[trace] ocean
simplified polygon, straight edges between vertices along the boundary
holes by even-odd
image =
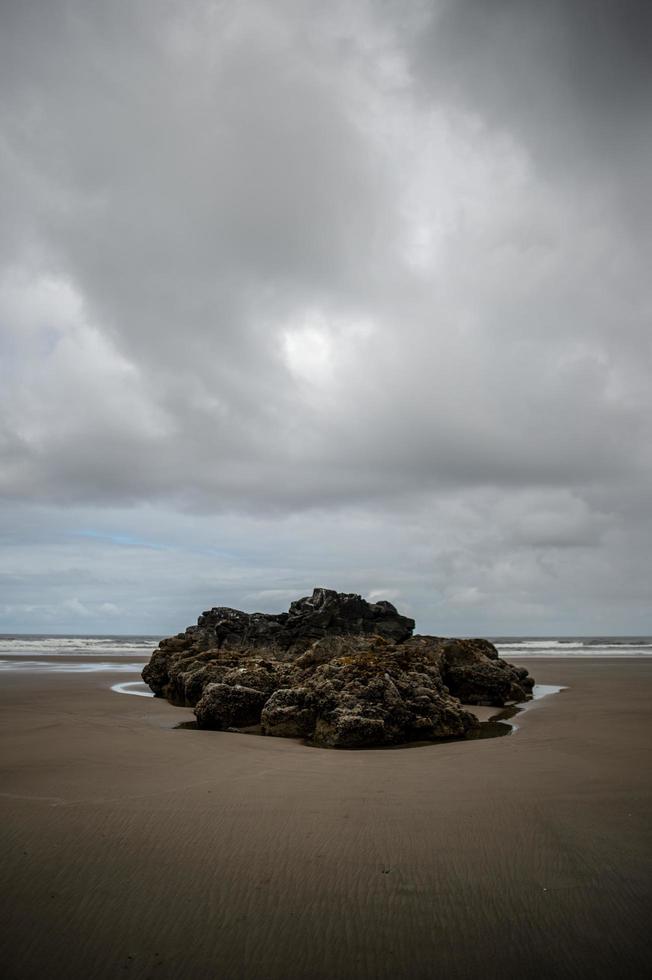
[[[0,674],[4,672],[40,674],[83,674],[92,673],[106,676],[106,686],[116,693],[148,697],[154,697],[149,688],[140,678],[141,671],[159,642],[160,636],[132,635],[76,635],[0,634]]]
[[[498,637],[490,638],[497,648],[501,656],[508,661],[512,658],[518,660],[529,657],[572,658],[620,658],[652,656],[652,636],[586,636],[532,637],[522,636],[520,637]]]
[[[139,675],[161,636],[136,635],[123,636],[0,634],[0,671],[32,671],[55,673],[101,672]],[[623,658],[652,656],[652,636],[619,637],[601,636],[571,637],[521,637],[496,637],[492,639],[503,658],[518,660],[530,657],[544,658]]]
[[[0,672],[5,671],[52,673],[67,673],[94,672],[139,674],[160,640],[160,636],[114,635],[110,636],[76,635],[0,634]]]

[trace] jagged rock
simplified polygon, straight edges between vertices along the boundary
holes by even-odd
[[[506,701],[522,701],[531,696],[533,681],[524,669],[506,664],[489,641],[413,636],[414,620],[401,616],[389,602],[368,603],[359,596],[315,588],[312,595],[292,603],[288,612],[276,615],[250,614],[219,606],[201,615],[196,626],[161,642],[142,674],[153,691],[175,703],[194,706],[199,727],[222,729],[260,724],[263,735],[309,738],[315,744],[334,747],[364,747],[420,740],[467,737],[479,724],[462,703],[503,705]]]
[[[201,634],[201,641],[211,647],[238,646],[265,647],[282,651],[304,649],[313,641],[327,635],[374,634],[401,641],[411,635],[415,625],[413,620],[400,615],[392,604],[385,601],[370,604],[356,594],[345,594],[322,588],[314,588],[312,595],[291,603],[288,613],[273,615],[256,613],[249,614],[225,607],[216,607],[202,614],[194,631]]]
[[[443,652],[443,666],[447,685],[452,693],[464,703],[475,704],[503,705],[509,701],[524,701],[531,696],[534,681],[529,676],[527,670],[515,667],[501,659],[492,644],[485,640],[449,640],[444,643]]]
[[[259,721],[262,709],[268,698],[267,694],[258,690],[236,684],[211,683],[206,687],[202,696],[196,705],[195,712],[198,728],[224,730],[232,727],[256,725]]]
[[[440,657],[437,646],[408,642],[399,644],[377,637],[337,637],[320,640],[296,663],[297,677],[303,683],[301,707],[310,707],[315,726],[308,735],[314,743],[335,747],[348,747],[393,744],[405,741],[463,737],[477,726],[477,720],[464,710],[459,702],[450,696],[440,673]],[[307,725],[308,712],[301,716]]]
[[[267,701],[263,708],[261,715],[261,722],[262,734],[287,737],[309,738],[314,733],[317,720],[317,705],[312,691],[305,687],[282,688],[274,692]]]
[[[187,669],[181,676],[181,683],[183,687],[183,704],[189,706],[195,706],[201,698],[205,689],[211,684],[221,682],[230,672],[229,666],[217,664],[208,665]]]

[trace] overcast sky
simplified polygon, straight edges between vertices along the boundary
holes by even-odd
[[[652,5],[644,0],[341,0],[184,0],[4,0],[0,6],[0,488],[2,496],[0,631],[169,633],[184,628],[211,604],[278,612],[316,584],[391,600],[416,618],[419,631],[440,634],[652,633],[652,399]]]

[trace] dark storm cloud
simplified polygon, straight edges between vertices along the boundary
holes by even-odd
[[[120,506],[133,539],[157,538],[151,506],[168,536],[183,532],[198,541],[238,513],[241,549],[256,534],[269,537],[269,551],[243,559],[243,587],[220,565],[220,587],[242,601],[312,586],[329,547],[341,553],[331,566],[336,586],[413,596],[424,617],[441,608],[484,622],[501,615],[519,623],[560,603],[576,570],[589,597],[605,591],[601,560],[612,551],[625,584],[648,580],[636,555],[649,545],[650,419],[649,159],[652,148],[649,4],[497,0],[422,4],[277,2],[105,3],[24,1],[3,4],[0,13],[0,404],[0,488],[8,501],[26,500],[63,509],[75,531],[88,527],[81,508],[105,512],[106,541],[121,540]],[[68,590],[47,606],[52,617],[113,602],[108,595],[74,593],[74,556],[89,546],[77,535],[51,554],[72,563]],[[165,579],[162,559],[141,559],[149,577]],[[112,549],[95,543],[108,569]],[[12,609],[31,605],[21,588]],[[319,511],[320,530],[310,526],[310,510]],[[372,556],[366,565],[351,543]],[[289,555],[282,568],[272,550]],[[136,526],[151,521],[149,538]]]
[[[550,0],[544,4],[531,0],[446,0],[441,4],[432,4],[430,27],[420,32],[414,47],[414,65],[442,95],[474,104],[489,120],[521,132],[549,164],[557,160],[560,166],[583,167],[587,153],[594,156],[593,167],[602,168],[606,160],[628,163],[632,148],[649,148],[650,94],[652,87],[652,7],[644,0]]]
[[[553,0],[542,4],[532,0],[457,0],[433,6],[429,29],[421,32],[413,49],[413,67],[429,98],[443,98],[478,115],[490,125],[516,135],[528,150],[543,180],[580,184],[584,190],[591,189],[614,207],[609,219],[613,228],[639,240],[639,248],[649,247],[652,206],[649,190],[649,164],[652,152],[652,8],[645,0]]]

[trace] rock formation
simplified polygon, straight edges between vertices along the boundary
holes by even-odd
[[[287,614],[250,614],[220,606],[203,613],[196,624],[177,636],[162,640],[141,675],[154,692],[178,705],[193,706],[199,728],[229,729],[259,726],[262,734],[309,739],[314,744],[335,747],[364,747],[469,736],[479,724],[462,704],[502,705],[530,698],[533,682],[524,668],[513,667],[500,658],[494,646],[486,640],[445,639],[431,636],[413,636],[414,621],[399,614],[390,602],[369,603],[359,596],[320,588],[291,604]]]

